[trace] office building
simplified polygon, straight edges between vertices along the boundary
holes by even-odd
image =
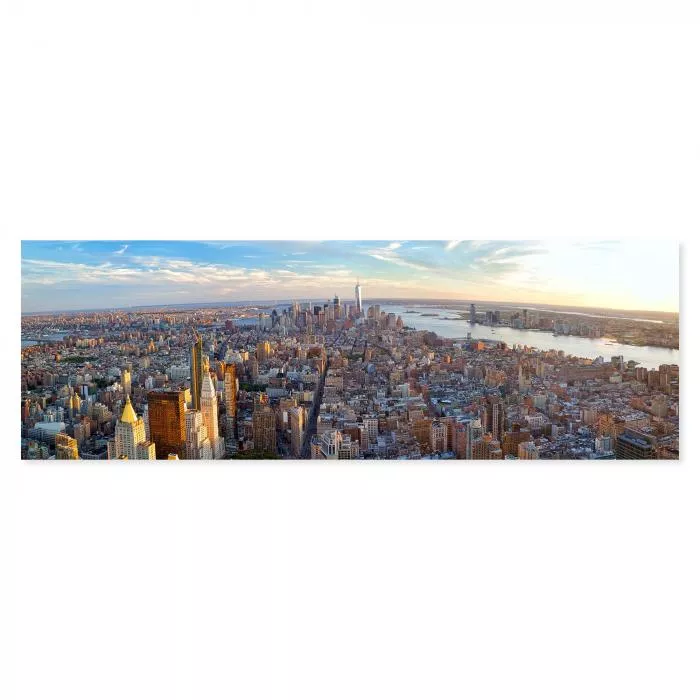
[[[655,438],[644,433],[627,427],[622,434],[617,437],[615,451],[616,459],[632,459],[636,460],[645,459],[653,459],[655,455]]]
[[[170,454],[176,455],[180,458],[185,458],[186,446],[185,399],[184,391],[153,391],[148,394],[148,412],[150,432],[150,440],[155,443],[157,459],[168,459]]]
[[[302,452],[305,428],[305,407],[298,406],[290,409],[288,414],[291,436],[292,456],[296,457],[300,457]]]
[[[500,440],[503,435],[505,427],[505,405],[502,400],[494,396],[490,396],[482,410],[482,423],[484,431],[491,433],[494,440]]]
[[[143,445],[147,442],[145,425],[142,418],[137,417],[128,394],[125,403],[120,419],[117,423],[115,430],[114,445],[114,458],[118,459],[125,457],[131,460],[141,459],[140,454],[144,454],[144,449],[139,450],[139,446]],[[146,453],[151,452],[147,448]]]
[[[355,289],[356,311],[358,315],[362,315],[363,311],[362,306],[362,293],[361,286],[358,279]]]
[[[192,400],[192,408],[195,410],[201,410],[201,396],[202,380],[204,371],[203,354],[203,346],[201,337],[196,333],[196,339],[194,344],[191,349],[190,366],[190,377]]]
[[[274,410],[267,404],[262,403],[256,406],[253,415],[253,439],[255,451],[267,453],[277,454],[276,419]]]
[[[236,366],[232,363],[225,363],[223,372],[224,388],[224,404],[226,419],[226,429],[225,436],[227,440],[234,440],[236,435],[236,409],[237,383]]]
[[[202,383],[201,410],[204,425],[206,426],[208,438],[211,444],[213,459],[219,459],[223,457],[225,449],[224,440],[220,437],[218,421],[218,401],[211,377],[208,371],[204,375]]]
[[[206,426],[203,420],[202,412],[192,409],[186,411],[185,415],[186,435],[186,459],[202,460],[205,459],[212,459],[213,455],[212,450],[211,443],[209,439]]]

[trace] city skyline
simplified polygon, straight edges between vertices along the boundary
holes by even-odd
[[[679,249],[675,241],[627,241],[398,240],[308,241],[22,241],[22,311],[28,313],[183,303],[211,303],[241,300],[263,302],[290,298],[352,298],[358,277],[366,298],[398,299],[423,297],[435,300],[557,304],[583,307],[679,313]]]

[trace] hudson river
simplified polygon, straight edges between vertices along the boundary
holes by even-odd
[[[555,336],[549,332],[499,326],[471,325],[452,310],[422,306],[380,305],[383,312],[400,314],[405,325],[421,330],[431,331],[444,338],[465,338],[469,332],[472,338],[504,342],[511,346],[515,344],[532,347],[542,350],[560,350],[572,356],[594,359],[600,355],[608,362],[612,356],[622,355],[625,360],[634,360],[650,370],[664,364],[680,364],[680,350],[648,346],[638,346],[616,343],[604,338],[586,338],[574,336]],[[423,313],[437,314],[437,316],[422,316]],[[406,313],[410,311],[416,311],[419,313]]]

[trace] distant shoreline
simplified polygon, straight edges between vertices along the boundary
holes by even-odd
[[[633,314],[644,314],[654,317],[666,317],[670,321],[679,320],[679,311],[661,311],[569,306],[478,300],[462,300],[394,298],[364,299],[366,305],[378,304],[393,305],[430,306],[459,311],[454,307],[473,303],[478,307],[490,306],[495,307],[547,311],[552,313],[597,316],[594,312],[605,312],[600,317],[609,317],[610,313]],[[290,305],[295,301],[302,303],[327,303],[329,299],[300,298],[296,297],[286,300],[275,299],[207,302],[199,302],[184,304],[167,304],[135,305],[116,307],[32,311],[22,311],[20,316],[69,315],[88,313],[107,313],[111,312],[150,313],[172,309],[181,310],[204,308],[257,307],[261,309],[284,305]],[[660,322],[651,318],[646,319],[628,315],[619,317],[628,320],[636,320],[654,322]],[[340,303],[354,303],[354,299],[343,299]]]

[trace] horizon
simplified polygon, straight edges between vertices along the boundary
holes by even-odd
[[[679,314],[679,246],[674,241],[618,241],[408,240],[298,241],[139,241],[22,241],[22,315],[118,310],[146,307],[283,303],[287,300],[327,299],[336,296],[352,300],[358,277],[366,300],[428,300],[439,303],[479,303],[553,306],[571,308]],[[207,301],[185,301],[186,295],[207,298]],[[84,303],[89,297],[95,304],[88,309]]]
[[[22,311],[21,315],[37,315],[87,313],[118,311],[138,311],[142,309],[160,309],[170,307],[202,307],[263,305],[268,306],[298,303],[329,301],[326,297],[316,297],[296,298],[285,299],[278,298],[232,301],[221,300],[174,303],[150,304],[136,304],[124,306],[116,306],[64,309],[47,309],[32,311]],[[503,301],[487,299],[418,298],[407,297],[366,297],[363,302],[369,304],[382,302],[437,303],[464,304],[488,304],[528,308],[533,307],[546,307],[557,310],[561,313],[574,313],[578,310],[654,314],[663,314],[679,316],[679,312],[648,309],[627,309],[611,307],[551,304],[545,303],[530,304],[526,302]],[[345,303],[355,301],[350,297],[345,298],[339,296],[339,301]]]

